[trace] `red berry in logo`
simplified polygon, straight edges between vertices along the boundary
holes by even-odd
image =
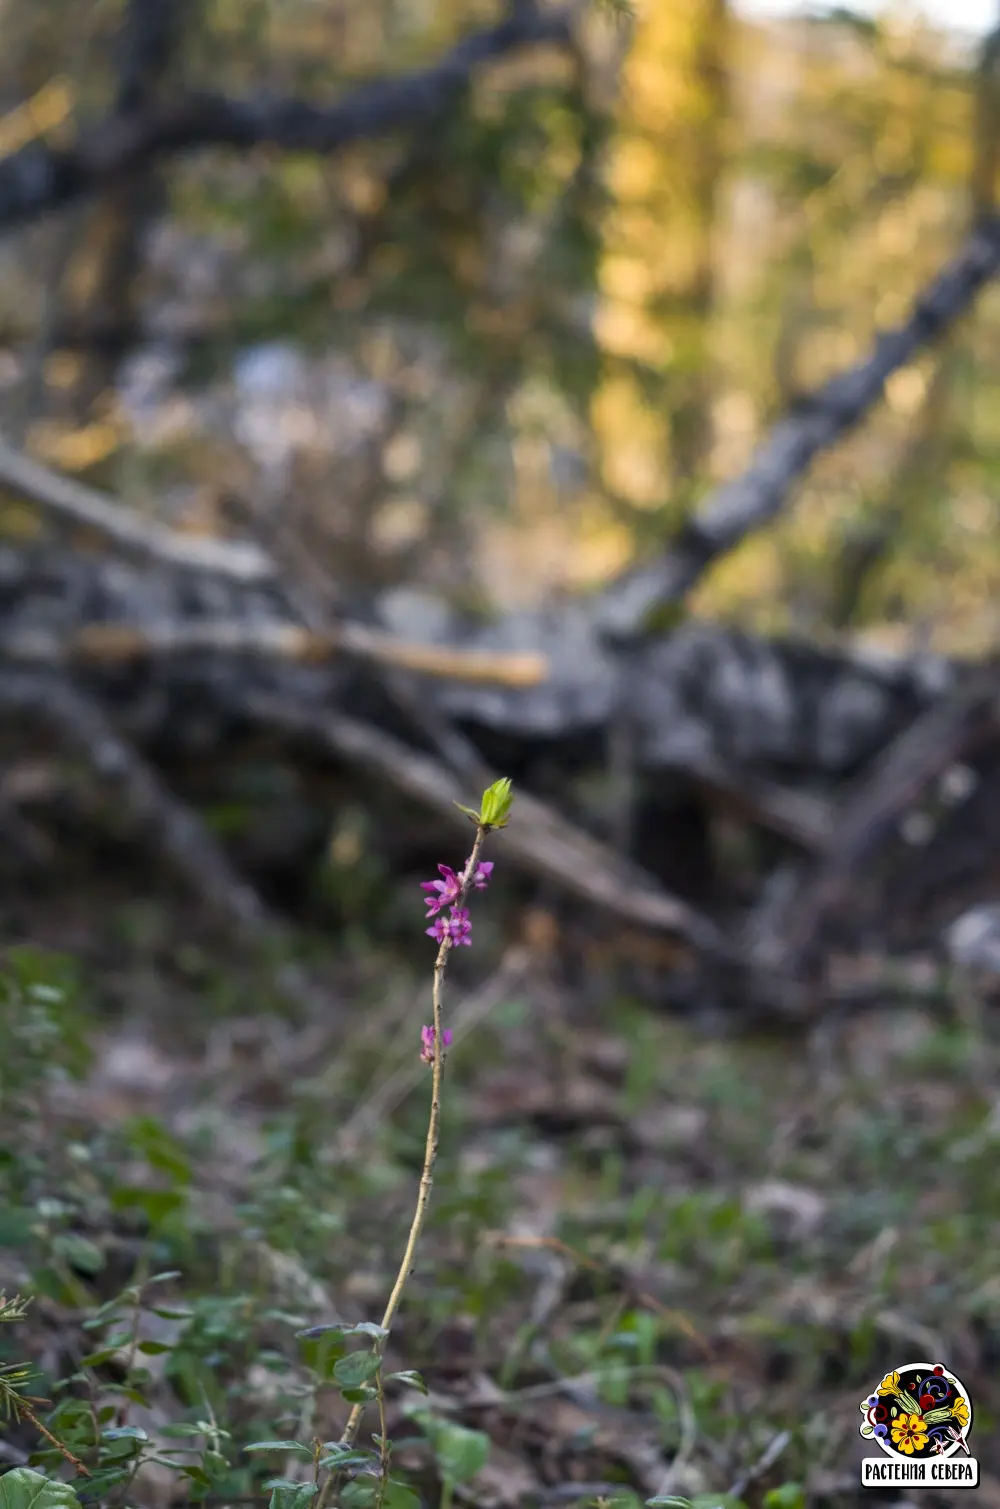
[[[934,1405],[935,1401],[932,1395],[928,1393],[922,1394],[919,1401],[921,1409],[925,1411],[931,1409]]]
[[[938,1376],[943,1376],[944,1372],[943,1366],[939,1364],[934,1367],[934,1374]]]

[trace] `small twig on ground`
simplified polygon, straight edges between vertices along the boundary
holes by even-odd
[[[728,1497],[741,1498],[750,1484],[765,1474],[782,1455],[792,1439],[792,1433],[786,1430],[777,1434],[754,1464],[736,1479],[728,1490]]]
[[[485,1234],[484,1240],[498,1247],[544,1248],[564,1255],[577,1265],[604,1274],[625,1291],[629,1299],[674,1324],[698,1346],[706,1356],[711,1356],[711,1348],[705,1339],[683,1313],[665,1306],[653,1296],[633,1284],[629,1276],[613,1266],[584,1253],[555,1237],[522,1237],[497,1232]]]

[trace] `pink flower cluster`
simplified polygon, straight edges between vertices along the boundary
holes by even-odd
[[[441,879],[421,883],[421,888],[431,893],[424,898],[427,909],[427,917],[436,919],[425,932],[439,943],[449,941],[452,946],[471,945],[471,925],[467,909],[456,904],[462,893],[465,876],[456,873],[447,865],[438,865]],[[483,862],[478,865],[468,883],[482,891],[488,884],[493,867],[493,862]],[[450,908],[448,918],[439,915],[446,906]]]
[[[438,865],[441,879],[421,883],[421,888],[428,892],[435,893],[423,898],[428,909],[427,916],[432,918],[446,906],[454,904],[461,894],[464,876],[456,874],[451,868],[445,865]],[[490,878],[494,862],[483,862],[478,865],[470,883],[477,889],[485,889]]]
[[[421,883],[421,888],[430,893],[424,898],[427,909],[427,919],[434,919],[425,932],[440,944],[448,942],[450,946],[471,946],[471,924],[467,907],[458,904],[468,886],[483,891],[489,882],[494,864],[488,861],[479,863],[467,880],[468,866],[462,874],[458,874],[446,865],[438,865],[440,879]],[[421,1060],[432,1064],[434,1056],[434,1027],[424,1026],[421,1031]],[[442,1036],[443,1047],[450,1044],[452,1035],[450,1029],[444,1029]],[[448,916],[441,915],[447,906]]]
[[[424,1063],[432,1064],[434,1060],[435,1030],[433,1026],[424,1025],[421,1029],[421,1059]],[[451,1029],[445,1028],[442,1033],[442,1043],[445,1048],[451,1045],[453,1035]]]

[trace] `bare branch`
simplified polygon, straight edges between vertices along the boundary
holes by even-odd
[[[535,686],[547,678],[546,658],[535,653],[496,653],[413,643],[349,622],[314,631],[288,622],[245,622],[229,619],[201,620],[185,623],[169,621],[144,625],[124,623],[87,623],[65,638],[42,629],[27,630],[4,637],[0,657],[11,662],[41,666],[124,662],[203,651],[224,654],[245,654],[304,663],[321,663],[340,653],[371,663],[445,679],[522,688]]]
[[[240,878],[199,818],[174,796],[130,745],[120,738],[97,705],[59,678],[6,671],[0,673],[0,704],[51,727],[83,753],[99,776],[116,784],[125,804],[196,891],[219,916],[244,933],[258,934],[267,924],[265,909],[255,892]]]
[[[834,832],[834,812],[832,806],[820,796],[786,787],[744,769],[732,767],[715,755],[672,762],[667,768],[674,768],[720,799],[741,817],[789,840],[807,853],[821,854],[826,851]]]
[[[1000,671],[993,665],[978,670],[963,689],[931,707],[891,743],[841,804],[834,817],[831,841],[826,855],[810,879],[791,893],[776,933],[781,940],[782,965],[791,975],[800,971],[819,942],[824,923],[843,904],[856,877],[893,830],[899,819],[948,765],[970,757],[985,740],[996,738]]]
[[[719,488],[698,508],[665,554],[658,561],[626,573],[606,592],[601,608],[601,625],[609,636],[626,639],[639,635],[648,612],[683,598],[712,564],[749,534],[772,521],[787,503],[789,492],[820,452],[828,448],[865,417],[881,396],[887,379],[922,348],[945,333],[968,309],[978,292],[1000,270],[1000,215],[982,219],[955,257],[921,293],[905,323],[880,335],[868,357],[804,398],[774,426],[744,474]]]
[[[713,960],[732,960],[734,951],[712,921],[667,892],[638,867],[624,861],[605,845],[578,829],[540,801],[520,791],[516,819],[505,832],[504,850],[516,864],[549,880],[592,905],[627,919],[630,923],[679,936]],[[442,764],[418,752],[374,727],[339,713],[307,707],[264,694],[249,694],[246,709],[264,724],[278,727],[325,746],[350,763],[378,773],[394,787],[466,829],[467,820],[453,803],[469,799],[469,794]]]
[[[424,124],[468,84],[476,68],[521,48],[549,43],[564,47],[570,39],[570,17],[566,11],[543,16],[532,7],[521,7],[497,25],[468,34],[445,56],[427,68],[360,85],[337,104],[325,107],[290,98],[237,100],[218,95],[200,94],[111,116],[84,134],[71,148],[55,149],[36,142],[0,161],[0,226],[14,226],[61,207],[153,161],[214,145],[242,149],[264,146],[299,152],[331,153],[353,143]]]
[[[77,481],[54,472],[16,451],[0,438],[0,484],[22,494],[69,523],[93,529],[119,545],[165,563],[223,575],[242,582],[263,581],[275,575],[272,561],[254,544],[187,536],[142,519],[113,499]]]

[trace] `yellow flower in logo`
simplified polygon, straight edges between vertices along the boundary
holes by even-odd
[[[902,1452],[909,1454],[921,1449],[927,1444],[927,1425],[920,1416],[910,1415],[903,1415],[892,1423],[891,1432],[894,1445]]]
[[[879,1395],[893,1395],[898,1393],[900,1389],[900,1383],[898,1370],[885,1375],[877,1390]]]
[[[962,1396],[958,1396],[953,1403],[951,1407],[952,1411],[952,1416],[962,1430],[968,1425],[970,1416],[968,1401]]]

